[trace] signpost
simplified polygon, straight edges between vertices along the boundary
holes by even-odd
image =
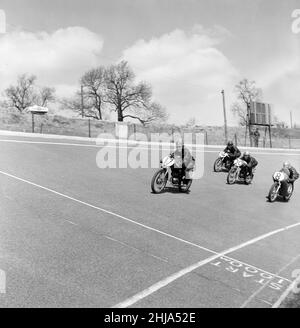
[[[48,109],[49,108],[36,105],[32,105],[34,106],[30,106],[26,109],[32,114],[32,133],[34,133],[35,127],[34,115],[44,115],[48,113]]]

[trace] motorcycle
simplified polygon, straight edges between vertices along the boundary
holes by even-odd
[[[229,171],[227,178],[227,183],[229,184],[233,184],[236,182],[244,182],[245,184],[249,184],[252,182],[254,174],[253,174],[255,169],[253,167],[252,172],[252,174],[249,174],[245,168],[245,166],[248,164],[243,160],[239,158],[234,160],[233,165]]]
[[[215,160],[214,165],[214,172],[221,172],[224,170],[229,171],[232,165],[232,160],[231,162],[230,157],[228,153],[223,151],[222,150],[219,154],[219,157]]]
[[[161,167],[154,175],[151,181],[151,188],[153,192],[157,194],[162,193],[168,183],[174,186],[178,187],[179,191],[187,192],[190,188],[192,183],[192,175],[193,169],[187,170],[182,170],[182,159],[179,157],[172,158],[170,155],[165,157],[161,161]]]
[[[288,177],[286,173],[282,172],[275,172],[273,175],[273,180],[274,182],[270,189],[269,193],[267,197],[270,202],[274,202],[278,197],[282,197],[284,201],[289,201],[293,193],[293,191],[294,187],[292,183],[288,183],[287,193],[283,194],[282,186],[282,182],[284,181],[288,181]]]

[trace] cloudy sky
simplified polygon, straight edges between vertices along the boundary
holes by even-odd
[[[194,116],[199,124],[221,125],[223,121],[221,90],[225,89],[229,123],[235,125],[235,119],[230,112],[230,105],[234,100],[234,85],[244,77],[255,80],[258,86],[262,88],[265,101],[273,104],[276,115],[283,120],[289,122],[289,112],[293,111],[294,118],[300,125],[300,34],[292,33],[293,11],[300,7],[299,0],[120,0],[0,0],[0,9],[4,10],[6,15],[6,34],[0,34],[0,90],[16,80],[17,75],[27,72],[37,75],[39,83],[56,87],[58,95],[68,96],[76,89],[80,76],[87,70],[98,65],[107,65],[123,59],[127,60],[134,70],[139,80],[146,80],[152,84],[155,99],[165,106],[170,114],[170,122],[185,122]]]

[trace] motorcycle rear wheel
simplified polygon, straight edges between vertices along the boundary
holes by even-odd
[[[165,171],[165,169],[159,169],[154,175],[151,181],[151,188],[153,192],[153,193],[157,194],[161,193],[164,189],[166,185],[167,181],[167,174]]]

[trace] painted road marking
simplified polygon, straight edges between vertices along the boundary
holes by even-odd
[[[78,224],[73,222],[74,221],[66,220],[65,221],[73,225],[78,226]]]
[[[128,299],[113,306],[113,308],[125,308],[130,306],[138,302],[154,293],[178,279],[211,262],[214,261],[220,257],[233,252],[267,238],[274,235],[294,228],[300,226],[300,222],[275,230],[257,237],[223,251],[218,254],[209,257],[196,263],[181,270],[158,282],[138,293],[129,298]]]
[[[186,240],[149,226],[138,222],[118,214],[104,209],[86,202],[80,200],[62,193],[58,192],[54,190],[21,178],[3,171],[0,171],[1,174],[26,183],[47,191],[68,199],[100,211],[126,221],[134,224],[146,229],[160,234],[164,236],[186,244],[193,247],[203,250],[216,255],[219,257],[221,253],[208,248]],[[263,269],[258,269],[264,272],[267,274],[273,275],[273,274]],[[238,261],[246,266],[250,264],[240,261]],[[231,260],[235,260],[235,259],[227,256],[225,257]],[[280,277],[279,278],[285,279],[287,278]],[[255,266],[249,265],[253,267]]]
[[[279,298],[273,305],[272,308],[278,308],[288,296],[290,292],[292,292],[293,289],[298,288],[297,286],[299,285],[300,281],[300,274],[289,286]]]
[[[247,280],[253,283],[260,285],[265,285],[274,290],[279,291],[283,289],[285,284],[289,284],[291,280],[281,277],[276,274],[267,273],[261,270],[250,265],[246,265],[239,261],[230,259],[226,257],[221,257],[213,261],[209,264],[214,267],[243,279]]]
[[[299,268],[298,270],[296,269],[297,272],[294,273],[296,273],[296,277],[292,283],[290,285],[283,293],[279,298],[273,305],[272,308],[278,308],[293,290],[294,293],[299,293],[300,291],[299,287],[300,283],[300,279]],[[300,258],[300,254],[294,258],[289,265],[293,263]],[[293,272],[292,275],[294,278]]]
[[[265,283],[256,291],[241,305],[241,308],[243,308],[245,307],[254,299],[267,287],[270,281],[268,281]],[[282,272],[295,262],[300,258],[300,254],[296,256],[279,270],[274,277],[278,276]],[[292,281],[288,281],[291,283],[292,283]],[[272,279],[273,281],[273,278]]]
[[[71,146],[85,147],[100,148],[106,147],[111,148],[115,148],[118,146],[118,148],[123,149],[133,148],[137,148],[145,150],[170,150],[170,148],[174,147],[174,145],[167,148],[160,147],[158,148],[154,148],[149,145],[149,147],[142,147],[138,145],[134,146],[129,146],[131,145],[126,146],[114,145],[101,145],[85,144],[75,143],[57,142],[35,141],[16,140],[12,139],[0,139],[0,142],[22,143],[29,144],[41,144],[50,145]],[[275,152],[265,152],[255,151],[251,149],[251,153],[253,154],[270,155],[274,155],[295,156],[300,156],[300,154],[298,153],[289,153],[283,152],[285,153]],[[201,152],[208,153],[219,153],[220,150],[200,150]],[[201,144],[200,147],[202,147]],[[196,144],[195,147],[197,146]],[[291,150],[286,150],[289,151]]]
[[[227,256],[223,256],[223,258],[227,258],[225,259],[241,263],[242,264],[246,267],[250,267],[266,274],[269,275],[282,279],[290,283],[291,281],[291,280],[278,274],[279,273],[275,274],[268,271],[253,265],[245,262],[238,259]]]

